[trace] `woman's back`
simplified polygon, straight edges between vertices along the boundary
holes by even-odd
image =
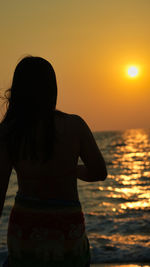
[[[54,147],[54,152],[51,160],[49,160],[45,163],[40,163],[39,161],[23,160],[15,162],[15,166],[14,167],[16,171],[18,180],[19,192],[25,195],[46,199],[50,198],[61,199],[74,200],[78,200],[77,185],[77,166],[78,158],[80,154],[80,129],[79,120],[78,116],[66,114],[67,113],[56,112],[55,117],[56,141]],[[43,151],[42,136],[44,142],[44,133],[43,128],[41,122],[39,122],[36,133],[37,143],[37,152],[41,155]]]

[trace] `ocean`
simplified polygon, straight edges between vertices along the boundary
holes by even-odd
[[[80,200],[85,216],[87,233],[90,243],[92,263],[133,263],[131,262],[150,264],[150,129],[130,129],[123,131],[117,131],[95,132],[94,135],[97,143],[101,150],[106,162],[108,171],[108,176],[106,181],[89,183],[78,180],[78,187]],[[7,254],[6,238],[9,215],[14,202],[15,193],[18,191],[15,171],[13,171],[11,176],[4,207],[0,223],[0,257],[1,261]]]

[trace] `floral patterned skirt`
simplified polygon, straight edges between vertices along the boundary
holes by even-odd
[[[49,200],[47,201],[35,199],[17,194],[15,199],[15,203],[11,211],[9,221],[7,238],[8,252],[8,262],[11,267],[34,267],[32,266],[41,267],[86,267],[90,266],[90,255],[88,238],[86,237],[84,216],[81,207],[80,202],[76,201],[69,202],[58,200]]]

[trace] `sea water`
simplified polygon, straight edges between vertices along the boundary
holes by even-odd
[[[93,133],[96,141],[102,152],[106,162],[108,171],[108,177],[105,181],[89,183],[78,180],[78,187],[80,199],[86,219],[86,229],[90,244],[92,259],[92,263],[119,262],[138,262],[150,262],[150,130],[146,129],[129,129],[131,130],[99,132]],[[6,257],[7,253],[6,237],[9,215],[14,202],[15,193],[18,191],[15,171],[13,171],[10,180],[0,224],[0,257],[1,261]]]

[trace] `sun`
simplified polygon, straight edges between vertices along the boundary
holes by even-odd
[[[128,76],[132,77],[133,78],[138,76],[139,72],[138,68],[135,66],[131,66],[129,67],[128,68]]]

